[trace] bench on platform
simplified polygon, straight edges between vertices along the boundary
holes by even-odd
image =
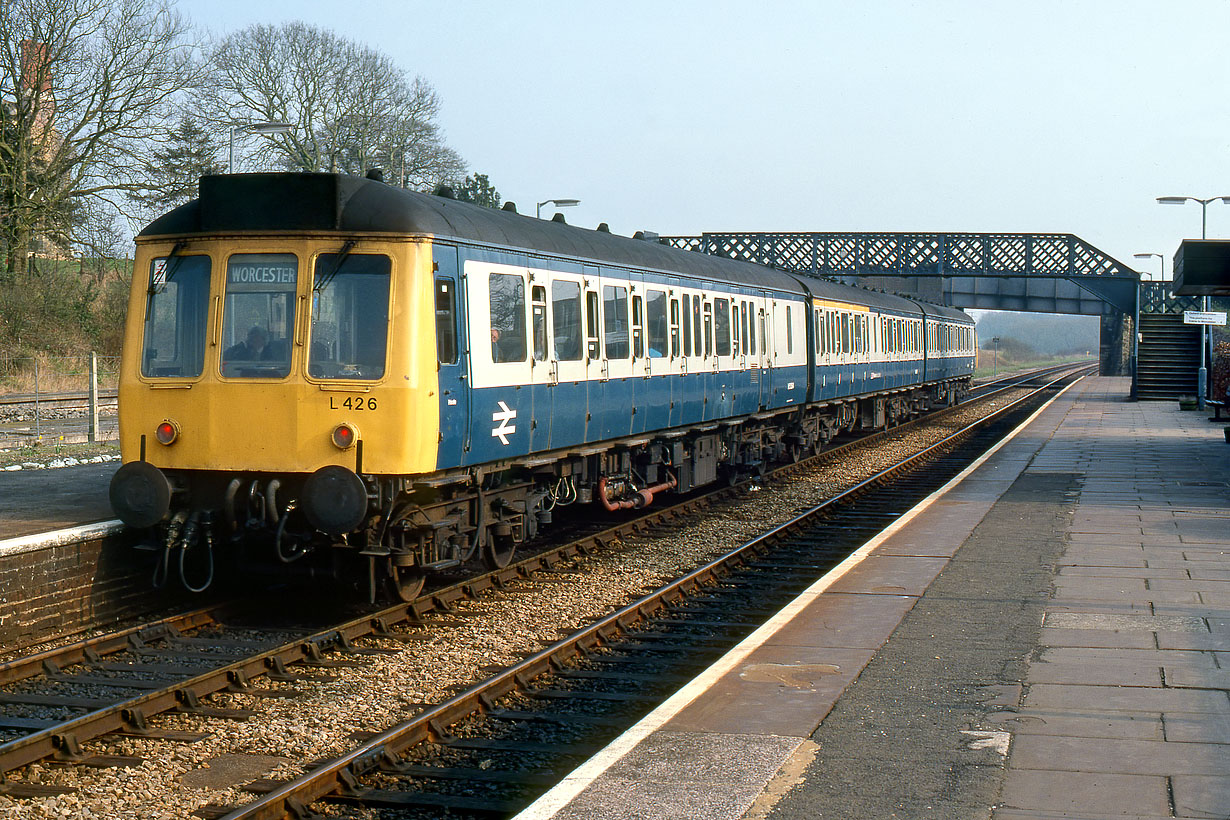
[[[1223,411],[1227,410],[1227,401],[1210,400],[1206,400],[1206,405],[1214,408],[1214,416],[1208,418],[1211,421],[1220,421],[1225,420],[1230,421],[1230,415],[1223,419]]]

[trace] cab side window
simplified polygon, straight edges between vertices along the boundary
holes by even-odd
[[[457,350],[455,285],[452,280],[438,277],[435,281],[435,304],[436,332],[438,363],[443,364],[455,364],[457,360]]]

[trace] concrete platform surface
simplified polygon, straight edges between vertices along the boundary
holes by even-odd
[[[117,461],[41,470],[0,471],[0,541],[116,518],[108,500],[108,489],[112,477],[120,466]]]
[[[1174,403],[1127,402],[1128,379],[1094,378],[1079,382],[955,486],[916,509],[908,524],[877,536],[850,565],[832,572],[755,634],[517,817],[529,818],[993,818],[997,820],[1230,817],[1230,446],[1204,413],[1179,412]]]

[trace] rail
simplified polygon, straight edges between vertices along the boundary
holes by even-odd
[[[48,443],[65,444],[114,440],[118,438],[117,405],[118,356],[102,356],[92,353],[87,355],[56,357],[0,357],[0,391],[9,389],[13,392],[0,392],[0,449],[35,446]]]

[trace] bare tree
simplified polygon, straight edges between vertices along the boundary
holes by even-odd
[[[147,188],[138,171],[151,143],[167,134],[175,96],[196,83],[198,75],[185,21],[164,0],[3,0],[0,4],[0,248],[0,275],[24,271],[33,246],[60,253],[83,238],[76,235],[77,220],[82,214],[119,209],[123,196]]]
[[[202,106],[218,124],[229,126],[262,121],[289,122],[293,127],[289,133],[270,135],[257,161],[271,162],[287,169],[361,174],[377,165],[384,165],[393,177],[406,186],[424,188],[459,175],[465,166],[459,156],[446,146],[437,120],[441,103],[434,89],[421,77],[411,79],[386,56],[334,33],[297,22],[280,25],[255,25],[223,38],[214,49],[210,61],[215,70]]]

